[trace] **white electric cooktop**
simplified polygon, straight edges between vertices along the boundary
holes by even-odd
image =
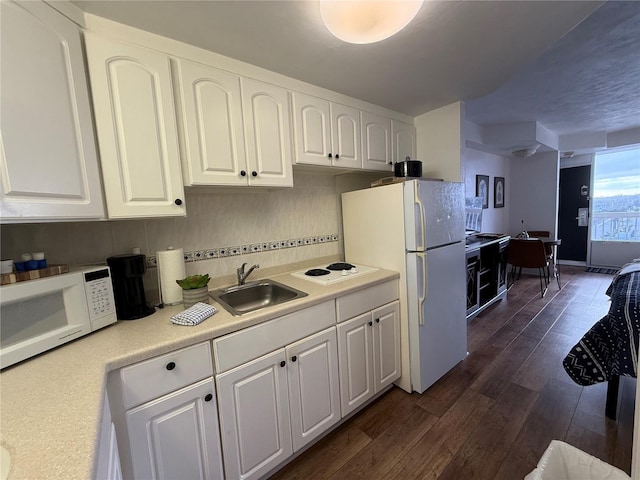
[[[340,262],[318,266],[292,273],[293,276],[316,283],[323,285],[329,285],[372,272],[379,268],[356,264]]]

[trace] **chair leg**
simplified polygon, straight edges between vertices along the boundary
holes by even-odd
[[[539,276],[541,292],[542,299],[545,295],[547,291],[547,285],[546,276],[544,268],[539,268]],[[544,279],[544,287],[543,284],[543,277]]]
[[[511,268],[511,269],[507,276],[507,288],[509,289],[515,282],[515,273],[516,267],[512,265]]]
[[[559,290],[562,288],[560,280],[560,275],[558,267],[557,267],[554,262],[554,269],[557,282]]]

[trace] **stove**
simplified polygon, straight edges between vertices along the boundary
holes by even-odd
[[[327,265],[318,266],[292,273],[293,276],[316,283],[323,285],[328,285],[340,282],[378,270],[378,268],[363,265],[359,265],[343,262],[338,262]]]

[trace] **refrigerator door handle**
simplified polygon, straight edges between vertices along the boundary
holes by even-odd
[[[424,254],[417,254],[416,256],[420,263],[420,267],[418,270],[419,275],[418,284],[420,295],[418,299],[418,321],[419,326],[424,326],[424,303],[426,299],[427,293],[426,258]]]
[[[424,231],[425,211],[423,202],[421,201],[420,192],[420,186],[421,182],[416,182],[414,193],[414,202],[417,206],[419,210],[419,214],[416,219],[419,219],[419,232],[415,232],[419,235],[419,242],[417,237],[416,239],[416,250],[420,251],[425,250],[424,239]]]

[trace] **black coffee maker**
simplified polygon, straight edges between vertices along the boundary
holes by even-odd
[[[107,258],[107,263],[110,268],[115,300],[117,317],[121,320],[132,320],[145,317],[154,313],[155,309],[147,304],[143,283],[143,276],[146,270],[145,254],[123,254]]]

